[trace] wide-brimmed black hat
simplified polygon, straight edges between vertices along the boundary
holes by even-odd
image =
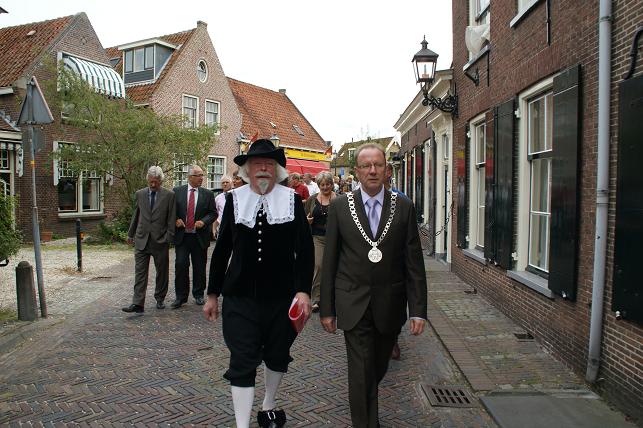
[[[286,166],[286,157],[283,148],[276,148],[270,140],[266,139],[260,139],[253,142],[250,147],[247,154],[242,154],[235,157],[234,162],[241,167],[250,157],[262,157],[276,160],[278,164],[285,168]]]

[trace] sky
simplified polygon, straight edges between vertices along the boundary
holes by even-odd
[[[451,0],[334,0],[318,1],[296,0],[231,0],[225,1],[111,0],[107,1],[83,0],[0,0],[0,6],[10,13],[0,15],[0,27],[19,25],[83,12],[87,14],[104,48],[195,28],[198,20],[205,22],[226,76],[273,90],[286,89],[289,97],[322,137],[337,149],[345,142],[362,140],[368,136],[376,138],[389,137],[395,134],[394,124],[420,89],[415,82],[411,59],[421,46],[422,37],[426,36],[429,48],[439,54],[437,70],[450,68],[452,58]]]

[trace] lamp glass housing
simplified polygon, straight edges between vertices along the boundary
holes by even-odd
[[[417,83],[430,85],[434,79],[438,56],[439,55],[427,48],[427,43],[425,38],[421,43],[422,49],[415,54],[412,60],[415,66],[414,70]]]

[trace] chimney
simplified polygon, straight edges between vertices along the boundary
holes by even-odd
[[[284,94],[286,94],[286,89],[279,89],[278,92]]]
[[[207,28],[207,23],[203,21],[199,20],[197,22],[197,27],[202,27]]]

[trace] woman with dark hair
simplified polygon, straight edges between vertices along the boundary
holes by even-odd
[[[313,312],[319,311],[319,305],[321,278],[321,267],[325,245],[326,220],[330,203],[336,196],[333,190],[334,184],[332,175],[328,172],[320,172],[316,178],[316,182],[321,192],[311,196],[306,202],[305,210],[311,229],[315,251],[315,263],[311,293],[312,308]]]

